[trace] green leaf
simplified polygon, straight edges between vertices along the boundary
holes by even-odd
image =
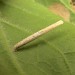
[[[0,3],[0,75],[75,75],[75,55],[75,27],[72,23],[68,23],[64,21],[64,24],[61,26],[44,35],[32,42],[24,46],[17,52],[12,52],[14,51],[13,48],[15,44],[24,38],[45,27],[49,26],[50,24],[54,23],[59,20],[61,19],[64,20],[47,9],[48,8],[44,6],[37,2],[33,0],[2,0]],[[55,1],[53,0],[52,0],[53,2]],[[44,0],[39,0],[42,1]]]

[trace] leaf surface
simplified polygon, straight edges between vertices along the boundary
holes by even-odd
[[[74,72],[75,67],[75,63],[74,65],[75,59],[74,61],[75,57],[75,25],[71,23],[68,23],[64,21],[64,24],[61,26],[44,35],[32,42],[21,48],[20,51],[16,52],[13,52],[13,46],[19,41],[28,36],[41,29],[50,25],[51,24],[56,22],[61,19],[64,20],[59,16],[55,15],[53,12],[49,11],[47,7],[42,5],[43,3],[41,4],[36,1],[32,0],[17,0],[19,1],[13,0],[2,0],[0,3],[0,74],[3,75],[75,75],[75,70]],[[46,3],[43,0],[40,0],[40,1]],[[54,2],[54,0],[51,1]]]

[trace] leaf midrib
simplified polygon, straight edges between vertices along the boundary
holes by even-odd
[[[27,75],[23,70],[20,65],[19,62],[18,62],[16,57],[15,56],[14,54],[13,56],[12,50],[9,46],[9,45],[6,34],[5,33],[2,27],[0,25],[0,30],[2,34],[2,38],[3,36],[2,40],[3,39],[5,44],[6,44],[5,50],[6,50],[8,55],[9,55],[12,62],[12,65],[13,63],[15,67],[20,75]]]

